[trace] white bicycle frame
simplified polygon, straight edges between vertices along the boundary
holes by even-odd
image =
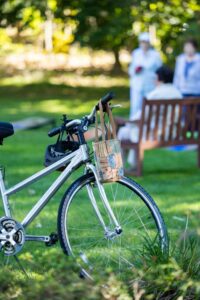
[[[4,181],[4,173],[2,167],[0,170],[0,190],[2,198],[4,211],[6,217],[12,217],[10,208],[9,203],[9,196],[16,193],[32,183],[37,181],[61,167],[67,165],[67,166],[64,170],[53,183],[28,213],[25,217],[21,223],[25,229],[37,216],[40,212],[46,205],[49,201],[71,174],[77,168],[84,163],[86,164],[86,170],[90,170],[94,175],[101,198],[102,201],[115,227],[116,232],[120,232],[121,228],[111,208],[108,200],[103,186],[100,182],[98,178],[95,166],[89,162],[89,154],[88,147],[86,144],[80,146],[79,149],[71,153],[67,156],[31,176],[12,187],[8,189],[6,189]],[[97,205],[91,186],[87,184],[87,191],[93,207],[100,222],[104,229],[105,234],[109,234],[109,230],[106,226]],[[26,240],[39,241],[48,242],[51,238],[48,236],[36,236],[26,235]]]

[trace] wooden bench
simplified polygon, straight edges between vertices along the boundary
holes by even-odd
[[[144,99],[143,103],[141,120],[131,121],[116,117],[115,122],[118,130],[120,126],[123,126],[128,123],[132,123],[138,126],[139,132],[138,142],[132,142],[129,140],[122,140],[122,148],[127,150],[134,149],[136,154],[137,164],[137,168],[135,173],[131,175],[142,176],[142,171],[144,155],[144,151],[150,149],[179,145],[198,145],[198,167],[200,167],[200,98],[184,98],[186,99],[170,100],[150,100]]]

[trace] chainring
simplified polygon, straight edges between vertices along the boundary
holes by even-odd
[[[23,227],[20,223],[9,217],[3,217],[1,218],[0,219],[0,250],[5,254],[3,255],[9,256],[16,255],[22,248],[25,242],[25,232]]]

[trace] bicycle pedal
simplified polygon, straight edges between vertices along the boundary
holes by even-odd
[[[84,273],[85,272],[80,271],[79,274],[79,278],[81,279],[85,279],[86,277]]]
[[[56,233],[52,233],[49,235],[49,239],[50,238],[48,242],[45,242],[46,246],[49,247],[55,245],[58,241],[59,237],[58,239],[58,234]]]
[[[90,278],[90,276],[86,270],[85,269],[81,269],[79,273],[79,278],[84,280]]]

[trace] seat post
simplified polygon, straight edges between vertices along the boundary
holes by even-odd
[[[6,194],[5,184],[4,184],[5,168],[2,166],[0,166],[0,190],[2,198],[4,210],[7,217],[11,217],[11,213],[9,204],[7,195]]]

